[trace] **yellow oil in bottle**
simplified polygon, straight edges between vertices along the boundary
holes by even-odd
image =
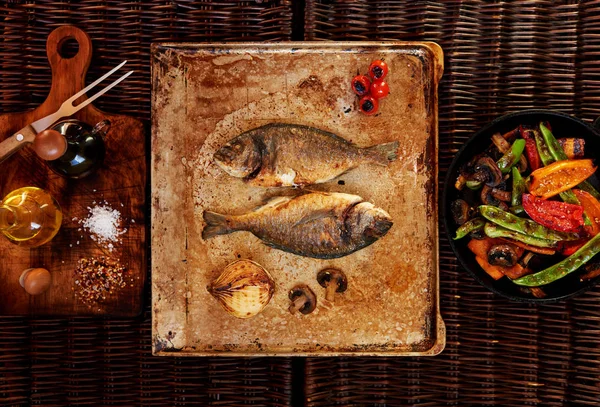
[[[34,187],[24,187],[9,193],[0,204],[0,231],[13,243],[26,247],[37,247],[49,242],[59,231],[62,221],[62,213],[59,205],[53,197],[44,190]]]

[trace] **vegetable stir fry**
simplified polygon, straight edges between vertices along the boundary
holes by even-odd
[[[590,264],[595,255],[600,252],[600,194],[588,180],[597,169],[592,159],[585,158],[585,140],[578,138],[555,138],[549,123],[544,122],[535,127],[521,126],[503,135],[498,133],[492,136],[489,148],[463,165],[454,187],[461,192],[461,198],[453,202],[450,209],[457,227],[454,239],[469,239],[468,247],[482,269],[494,279],[508,278],[516,285],[529,288],[535,297],[544,297],[543,287],[581,269],[581,280],[592,278],[600,273],[600,264]]]

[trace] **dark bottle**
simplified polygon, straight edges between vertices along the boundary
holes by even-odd
[[[105,146],[104,139],[110,128],[110,122],[106,120],[101,121],[93,127],[85,123],[78,120],[71,119],[57,123],[51,128],[65,136],[67,143],[67,149],[63,156],[55,160],[47,162],[51,169],[58,174],[70,178],[79,179],[88,176],[96,170],[102,165],[105,155]]]

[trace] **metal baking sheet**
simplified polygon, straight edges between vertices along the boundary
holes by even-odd
[[[445,347],[445,328],[439,312],[437,187],[437,86],[443,71],[442,52],[437,44],[400,42],[354,43],[207,44],[153,44],[152,51],[152,249],[153,354],[161,355],[436,355]],[[252,210],[267,196],[277,195],[278,190],[252,187],[220,170],[212,161],[213,153],[228,140],[249,129],[272,122],[308,125],[332,132],[362,147],[396,140],[400,141],[399,158],[387,167],[364,165],[314,189],[355,194],[387,210],[395,221],[387,235],[370,246],[348,256],[332,260],[306,258],[270,248],[248,232],[240,232],[203,241],[203,210],[237,214]],[[249,319],[237,319],[227,314],[205,288],[228,264],[242,257],[256,261],[268,270],[276,282],[275,295],[261,314]],[[366,72],[372,59],[383,59],[388,63],[391,94],[381,104],[379,114],[368,117],[358,111],[357,99],[350,89],[350,81],[357,71]],[[348,290],[329,304],[315,278],[318,271],[328,266],[344,269],[349,279]],[[288,313],[288,291],[299,282],[309,285],[318,296],[318,307],[312,314],[299,316]]]

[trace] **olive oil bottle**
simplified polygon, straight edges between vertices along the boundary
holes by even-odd
[[[26,247],[37,247],[49,242],[59,231],[62,221],[62,212],[56,200],[44,190],[34,187],[24,187],[9,193],[0,204],[0,231],[13,243]]]

